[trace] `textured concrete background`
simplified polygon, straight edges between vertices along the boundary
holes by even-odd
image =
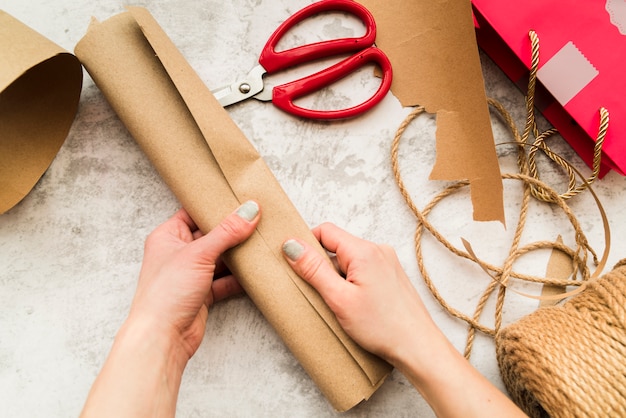
[[[19,205],[0,217],[0,400],[4,417],[56,417],[76,416],[127,312],[142,259],[143,240],[150,231],[175,212],[179,205],[87,75],[78,115],[63,148],[36,187]],[[413,236],[416,222],[401,198],[391,172],[389,150],[396,129],[408,113],[391,94],[374,111],[353,120],[327,123],[308,121],[286,115],[268,103],[250,101],[230,108],[229,113],[256,147],[310,226],[329,220],[364,238],[394,245],[402,263],[438,323],[459,350],[464,348],[467,326],[446,314],[425,288],[415,260]],[[328,417],[337,415],[251,302],[245,297],[221,303],[211,311],[204,344],[188,365],[179,398],[179,417],[309,416]],[[267,36],[281,22],[309,0],[235,0],[231,1],[145,0],[134,3],[148,8],[211,89],[231,82],[253,66]],[[124,10],[124,2],[117,0],[0,0],[1,8],[70,51],[85,33],[92,15],[101,21]],[[498,265],[508,252],[521,200],[519,183],[506,181],[507,230],[498,223],[473,223],[468,192],[458,194],[438,206],[431,219],[453,244],[460,246],[460,236],[469,240],[480,257]],[[425,262],[438,288],[451,305],[470,315],[488,281],[483,271],[446,253],[429,237],[425,238]],[[435,156],[435,119],[425,114],[410,125],[400,148],[402,172],[418,207],[423,207],[445,184],[427,181]],[[405,416],[433,416],[427,404],[397,371],[369,401],[344,415],[348,417]],[[625,232],[622,209],[626,191],[626,180],[612,173],[595,186],[609,216],[614,237],[608,267],[626,255]],[[558,233],[572,246],[574,236],[563,214],[554,207],[534,202],[523,242],[555,238]],[[524,119],[523,96],[489,60],[482,55],[487,93],[503,102],[521,125]],[[373,91],[377,85],[367,70],[318,95],[315,100],[337,106],[351,102],[355,91]],[[588,194],[571,203],[590,241],[600,253],[603,248],[603,228],[594,202]],[[341,15],[321,18],[297,35],[306,40],[320,31],[327,37],[359,34],[360,24]],[[470,361],[497,385],[501,387],[492,340],[480,335]],[[538,302],[510,293],[505,308],[505,324],[535,309]],[[527,256],[517,268],[535,274],[544,274],[548,251]],[[555,166],[542,162],[542,177],[559,188],[566,183]],[[498,147],[503,172],[515,171],[515,156],[511,147]],[[589,172],[560,138],[553,139],[555,148],[584,172]],[[504,126],[494,117],[493,124],[497,143],[511,140]],[[514,285],[525,291],[537,293],[540,288],[522,283]],[[493,302],[482,320],[492,324]]]

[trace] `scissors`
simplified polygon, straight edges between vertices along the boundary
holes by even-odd
[[[382,100],[390,88],[392,77],[392,70],[390,61],[382,51],[374,46],[376,35],[376,25],[372,14],[363,6],[353,0],[321,0],[298,11],[280,25],[269,38],[260,55],[257,65],[245,77],[234,83],[211,91],[223,107],[251,98],[263,101],[272,101],[275,106],[291,114],[310,119],[333,119],[350,118],[369,110]],[[295,99],[319,90],[341,79],[370,62],[377,64],[382,71],[382,79],[378,90],[368,99],[356,106],[338,110],[316,110],[304,108],[294,104]],[[275,48],[279,41],[286,32],[298,23],[318,13],[330,11],[342,11],[351,13],[363,21],[366,28],[366,34],[358,38],[342,38],[313,43],[278,52]],[[319,59],[356,51],[355,54],[321,71],[294,81],[270,88],[264,88],[263,76],[287,69],[297,65]]]

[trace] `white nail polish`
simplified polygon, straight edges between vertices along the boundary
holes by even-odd
[[[248,221],[249,222],[255,219],[258,214],[259,210],[258,204],[255,202],[250,200],[241,205],[237,210],[236,213],[238,216]]]
[[[292,238],[284,243],[282,249],[285,254],[289,259],[293,261],[297,261],[301,256],[304,251],[304,247],[297,241]]]

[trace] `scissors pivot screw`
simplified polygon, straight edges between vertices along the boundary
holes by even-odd
[[[246,83],[242,83],[239,87],[239,91],[243,94],[246,94],[250,92],[251,91],[251,87],[250,84]]]

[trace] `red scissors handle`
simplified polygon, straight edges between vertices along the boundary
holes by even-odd
[[[326,69],[295,81],[274,87],[272,94],[272,101],[275,106],[289,113],[309,119],[336,119],[353,117],[372,108],[384,98],[390,87],[392,79],[392,68],[388,58],[381,50],[375,47],[370,47]],[[377,63],[383,72],[381,83],[376,93],[364,102],[356,106],[339,110],[316,110],[303,108],[295,105],[293,101],[298,98],[318,90],[346,76],[366,64],[372,62]]]
[[[372,14],[363,6],[352,0],[321,0],[302,9],[283,22],[269,38],[260,55],[259,62],[269,74],[309,61],[364,49],[374,44],[376,33],[376,26]],[[357,38],[344,38],[313,43],[278,52],[275,49],[278,42],[286,32],[298,23],[318,13],[326,11],[344,11],[353,14],[362,20],[366,28],[366,32],[364,36]]]

